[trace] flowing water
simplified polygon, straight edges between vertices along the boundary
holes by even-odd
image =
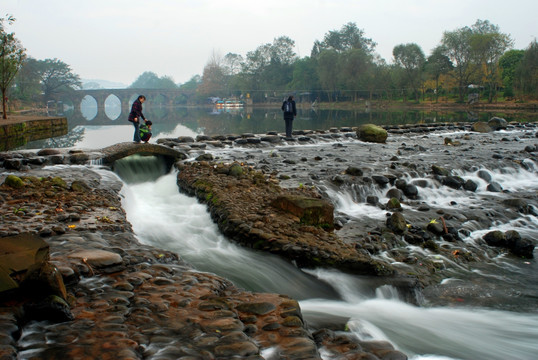
[[[507,256],[489,257],[487,261],[465,268],[415,246],[408,246],[409,251],[432,257],[449,265],[446,278],[418,300],[419,306],[411,305],[401,300],[397,290],[391,286],[380,284],[370,278],[349,275],[334,270],[300,269],[273,255],[253,251],[233,244],[218,231],[205,206],[178,192],[175,173],[164,174],[165,165],[135,158],[116,164],[116,171],[125,182],[122,192],[124,208],[140,242],[176,252],[198,270],[216,273],[248,290],[286,294],[299,300],[307,324],[313,327],[336,326],[346,329],[362,339],[387,340],[415,360],[482,359],[505,359],[528,360],[538,358],[538,262],[534,259],[524,261]],[[154,139],[167,137],[228,134],[233,133],[263,133],[269,130],[283,131],[283,121],[279,110],[259,110],[230,113],[208,113],[207,109],[187,109],[158,117],[158,112],[145,114],[154,121]],[[324,112],[302,109],[294,125],[295,129],[328,129],[334,126],[356,126],[362,123],[394,124],[445,121],[485,120],[495,114],[445,113],[418,113],[391,115],[362,112]],[[132,127],[125,120],[96,119],[69,119],[69,135],[30,143],[24,147],[30,149],[50,147],[99,148],[132,139]],[[462,171],[458,175],[476,182],[479,186],[474,196],[463,196],[447,187],[440,188],[424,179],[427,185],[419,191],[430,207],[450,207],[463,210],[488,208],[491,197],[506,195],[485,192],[486,183],[474,172]],[[365,204],[365,196],[375,194],[383,202],[387,200],[383,191],[355,186],[346,190],[334,191],[328,187],[325,192],[333,200],[336,212],[358,219],[366,217],[381,222],[386,212]],[[486,231],[516,229],[525,238],[538,239],[538,219],[533,215],[521,215],[494,221],[488,229],[471,221],[461,225],[469,234],[462,240],[471,248]],[[526,170],[489,169],[495,181],[508,191],[532,199],[536,198],[538,187],[536,163],[526,163]],[[395,263],[387,252],[380,256],[397,267],[406,265]],[[331,358],[322,352],[324,359]],[[519,120],[505,116],[509,120]]]
[[[231,280],[238,286],[254,291],[277,292],[299,299],[306,322],[311,326],[321,326],[329,324],[344,324],[348,330],[364,340],[388,340],[412,359],[535,359],[538,352],[538,315],[536,311],[536,298],[527,300],[526,305],[517,311],[510,311],[473,304],[436,306],[426,302],[421,306],[414,306],[401,301],[397,291],[390,286],[372,285],[371,279],[344,274],[334,270],[302,270],[269,254],[257,252],[234,245],[219,233],[206,208],[195,199],[178,192],[175,173],[166,174],[153,181],[139,182],[134,167],[131,174],[123,172],[127,183],[122,191],[124,207],[136,233],[141,242],[174,251],[198,269],[219,274]],[[525,269],[505,259],[492,259],[492,265],[505,272],[504,276],[528,277],[523,280],[536,287],[535,273],[538,269],[533,259]],[[361,210],[347,208],[351,194],[333,194],[340,210],[352,214]],[[463,269],[451,279],[447,279],[446,284],[466,280],[464,276],[472,276],[472,272]],[[522,231],[528,231],[537,236],[536,218]],[[490,267],[484,277],[496,277]],[[472,241],[472,235],[465,241]]]

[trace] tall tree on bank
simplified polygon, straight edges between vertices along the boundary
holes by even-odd
[[[420,97],[419,89],[422,81],[422,76],[423,66],[425,62],[425,56],[420,46],[414,43],[407,44],[401,44],[394,47],[393,51],[393,55],[396,65],[404,69],[405,84],[411,86],[415,97],[415,100],[418,101]]]
[[[316,40],[313,47],[311,55],[312,57],[316,57],[324,50],[333,50],[339,53],[354,49],[360,49],[368,54],[372,54],[377,44],[372,39],[364,37],[364,31],[358,28],[356,24],[351,21],[343,26],[340,30],[333,30],[328,32],[324,37],[323,41]]]
[[[529,95],[534,98],[538,98],[538,44],[535,39],[528,47],[525,52],[521,61],[516,69],[515,74],[517,89],[523,93]]]
[[[202,81],[198,88],[199,93],[206,96],[227,96],[225,76],[225,71],[223,67],[223,60],[219,54],[213,52],[210,59],[204,68],[202,77]]]
[[[11,91],[12,91],[11,95],[23,101],[41,101],[41,95],[42,91],[41,86],[39,72],[39,61],[31,57],[27,57],[23,62],[22,66],[17,75],[14,81],[14,84]]]
[[[492,24],[487,20],[479,20],[471,27],[472,33],[470,40],[470,47],[477,66],[481,73],[488,87],[488,103],[492,103],[493,99],[496,94],[498,85],[500,81],[499,66],[499,60],[506,50],[513,46],[513,41],[509,35],[501,33],[498,26]]]
[[[80,77],[72,72],[70,66],[58,59],[46,59],[44,60],[39,60],[39,70],[38,70],[45,101],[52,99],[59,93],[76,89],[81,87]]]
[[[449,58],[443,54],[447,51],[441,46],[437,46],[432,52],[432,53],[427,59],[425,67],[425,71],[435,80],[435,101],[438,102],[439,92],[439,80],[441,75],[449,73],[452,69],[452,64]]]
[[[14,78],[21,67],[26,56],[25,51],[19,40],[15,38],[14,33],[7,33],[5,30],[4,23],[12,24],[15,20],[13,17],[8,15],[7,18],[0,18],[0,90],[2,97],[2,103],[3,119],[7,119],[7,111],[6,107],[7,99],[7,92]]]
[[[446,55],[451,61],[454,67],[454,76],[458,84],[459,101],[464,103],[464,97],[466,93],[467,87],[470,83],[469,79],[471,78],[472,73],[471,69],[472,65],[472,53],[470,45],[470,39],[472,32],[469,27],[464,27],[459,29],[444,32],[441,43]]]
[[[514,83],[516,70],[525,54],[525,50],[509,50],[503,54],[499,60],[499,66],[501,71],[501,75],[504,88],[504,94],[503,94],[505,98],[510,98],[514,96]]]

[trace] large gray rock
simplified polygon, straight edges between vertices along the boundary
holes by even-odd
[[[508,124],[506,120],[504,118],[494,117],[490,119],[487,124],[494,130],[506,129]]]
[[[472,130],[473,131],[481,133],[488,133],[493,131],[493,130],[487,123],[483,122],[477,122],[473,124],[471,128]]]
[[[358,139],[363,141],[370,142],[381,143],[385,143],[388,136],[387,131],[381,127],[373,124],[364,124],[359,127],[356,132]]]

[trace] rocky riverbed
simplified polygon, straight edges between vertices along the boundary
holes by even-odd
[[[461,240],[470,232],[469,222],[488,230],[495,222],[508,223],[524,214],[533,214],[538,206],[535,191],[512,193],[486,179],[491,196],[480,195],[480,206],[457,206],[466,198],[474,202],[476,188],[482,184],[465,181],[463,173],[483,171],[483,178],[495,171],[522,170],[536,173],[536,124],[509,124],[505,130],[480,134],[464,124],[390,128],[386,144],[360,142],[352,129],[334,129],[328,132],[295,132],[296,140],[285,141],[277,134],[188,139],[163,139],[161,144],[184,151],[188,159],[177,164],[180,190],[195,195],[209,206],[214,219],[229,238],[252,248],[275,253],[306,266],[327,266],[358,274],[369,274],[412,293],[419,288],[434,289],[448,268],[479,262],[487,256],[506,253],[519,257],[532,257],[535,239],[504,233],[470,244]],[[50,294],[33,293],[4,298],[0,316],[2,332],[0,354],[7,359],[72,358],[164,359],[259,358],[320,359],[320,349],[327,349],[342,358],[406,358],[386,342],[362,342],[342,331],[308,328],[296,301],[283,295],[250,293],[215,275],[198,272],[176,254],[139,244],[124,214],[119,196],[120,182],[86,166],[74,165],[88,158],[79,151],[52,151],[3,153],[0,157],[5,169],[0,175],[1,216],[0,237],[10,237],[29,232],[44,238],[50,247],[50,262],[60,272],[66,288],[63,311],[50,320],[40,311],[40,301]],[[309,224],[287,206],[275,206],[274,198],[298,196],[330,202],[336,209],[332,226]],[[334,193],[351,193],[356,203],[362,203],[384,216],[376,220],[339,211]],[[432,185],[453,189],[454,198],[435,206],[425,197]],[[7,174],[17,175],[21,182],[6,184]],[[425,250],[421,253],[409,250],[408,243]],[[42,166],[53,164],[70,164],[49,169]]]

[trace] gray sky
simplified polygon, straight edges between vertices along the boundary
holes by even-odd
[[[230,52],[242,55],[281,36],[287,36],[295,41],[297,54],[302,57],[309,56],[315,40],[321,40],[328,31],[341,29],[345,23],[354,22],[370,38],[377,43],[376,52],[388,62],[392,62],[392,49],[399,44],[414,42],[420,45],[427,57],[441,39],[443,32],[474,24],[477,19],[488,20],[514,39],[516,49],[525,49],[538,35],[537,26],[538,1],[534,0],[341,0],[189,0],[1,0],[0,15],[11,14],[18,20],[6,30],[13,31],[31,56],[37,59],[57,58],[70,65],[74,72],[84,79],[100,79],[130,84],[145,71],[152,71],[160,76],[169,75],[178,83],[184,83],[194,75],[201,74],[213,52],[222,56]]]

